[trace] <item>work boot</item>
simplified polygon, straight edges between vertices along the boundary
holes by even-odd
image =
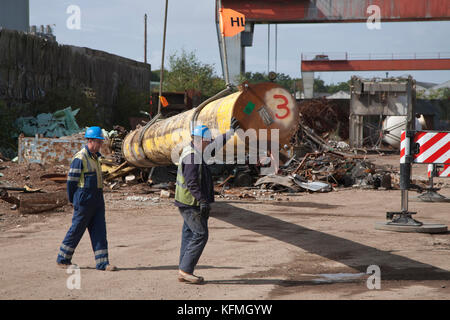
[[[104,270],[105,271],[117,271],[117,267],[113,265],[108,264]]]
[[[70,267],[78,268],[78,265],[70,263],[61,263],[57,262],[57,266],[60,268],[64,269],[68,269]]]
[[[199,284],[203,282],[204,280],[204,278],[200,276],[196,276],[192,274],[189,274],[181,270],[179,270],[178,279],[178,281],[183,282],[185,282],[195,284]]]

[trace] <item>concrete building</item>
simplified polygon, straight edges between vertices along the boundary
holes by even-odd
[[[21,31],[26,32],[29,30],[29,0],[0,0],[0,27],[2,28]]]

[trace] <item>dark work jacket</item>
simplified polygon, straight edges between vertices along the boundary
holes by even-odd
[[[193,197],[199,201],[205,201],[208,203],[214,202],[214,186],[211,172],[203,158],[201,164],[195,164],[195,154],[193,153],[181,159],[182,162],[182,173],[185,179],[185,183]],[[222,139],[222,145],[224,145],[228,139],[233,135],[228,132],[220,136],[210,143],[215,143],[218,139]],[[175,201],[175,206],[182,208],[190,208],[195,207]],[[201,179],[199,179],[200,167],[201,165]],[[194,147],[191,141],[191,147]]]

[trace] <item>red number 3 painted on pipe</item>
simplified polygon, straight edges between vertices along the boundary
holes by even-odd
[[[290,113],[290,110],[287,105],[288,103],[288,102],[287,98],[283,95],[273,95],[274,99],[281,99],[285,102],[283,103],[278,105],[277,108],[279,109],[283,109],[285,110],[285,114],[281,116],[276,113],[275,116],[279,119],[283,119],[287,117]]]

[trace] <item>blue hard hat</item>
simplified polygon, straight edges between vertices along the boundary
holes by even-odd
[[[85,138],[98,139],[104,140],[103,134],[101,128],[97,126],[93,126],[86,129]]]
[[[198,136],[202,138],[204,140],[211,140],[212,138],[211,133],[208,127],[204,125],[198,125],[193,129],[192,134],[192,136]]]

